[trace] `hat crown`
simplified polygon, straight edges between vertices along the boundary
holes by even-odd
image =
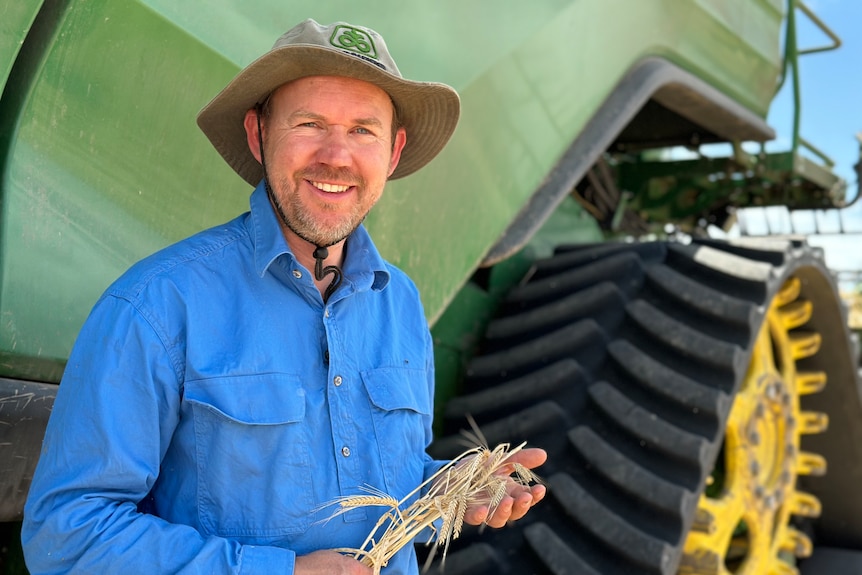
[[[449,86],[437,83],[407,80],[401,75],[382,37],[372,29],[340,22],[322,26],[312,19],[308,19],[289,30],[275,41],[273,48],[240,71],[229,84],[200,111],[197,120],[201,129],[229,165],[252,186],[257,185],[264,176],[261,164],[250,150],[244,124],[246,114],[280,86],[301,78],[312,76],[338,76],[358,79],[378,86],[388,94],[398,112],[398,119],[408,136],[397,166],[388,179],[397,179],[413,173],[429,162],[441,151],[456,127],[460,111],[460,100],[456,91]]]
[[[316,46],[339,51],[356,57],[400,78],[403,77],[389,52],[383,37],[372,29],[353,25],[345,22],[337,22],[327,25],[322,25],[312,19],[307,19],[289,30],[277,39],[272,48],[274,50],[288,46],[305,45]]]

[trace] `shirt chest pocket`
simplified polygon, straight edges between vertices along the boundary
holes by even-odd
[[[297,376],[286,374],[256,374],[246,376],[226,377],[186,382],[184,399],[193,419],[195,454],[198,476],[198,503],[203,527],[213,534],[231,537],[277,537],[306,531],[315,499],[309,479],[312,471],[308,430],[305,424],[305,393]],[[295,485],[307,485],[303,490],[295,489]]]
[[[390,495],[400,498],[414,489],[422,482],[424,473],[425,450],[432,437],[431,425],[433,400],[426,372],[422,370],[398,368],[382,368],[362,372],[361,376],[371,404],[372,422],[387,491]]]

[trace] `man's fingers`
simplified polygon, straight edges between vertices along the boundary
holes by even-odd
[[[508,496],[503,498],[495,509],[493,515],[485,522],[490,526],[494,528],[500,528],[506,525],[512,514],[513,508],[515,501],[512,497]]]
[[[506,462],[513,463],[518,463],[529,469],[533,469],[542,465],[547,461],[547,452],[540,448],[526,448],[519,451],[508,458]]]
[[[517,485],[518,489],[503,498],[495,508],[493,513],[489,519],[487,506],[473,506],[468,509],[465,515],[465,522],[472,525],[479,525],[483,523],[495,528],[503,527],[509,521],[518,520],[525,516],[531,507],[543,499],[546,493],[546,488],[542,485],[535,485],[529,488]]]
[[[530,509],[533,506],[544,498],[547,489],[541,485],[535,485],[530,488],[518,493],[512,493],[513,503],[510,509],[510,513],[505,521],[515,521],[524,517]]]
[[[508,520],[513,521],[521,519],[529,510],[533,504],[533,499],[530,492],[525,492],[518,495],[514,500]]]
[[[545,497],[547,490],[544,485],[539,484],[531,486],[532,504],[530,505],[534,505],[540,501]]]
[[[485,505],[474,505],[467,510],[464,517],[466,523],[474,525],[486,524],[494,528],[503,527],[509,521],[518,520],[525,516],[531,507],[543,499],[546,493],[546,488],[540,484],[529,486],[521,485],[510,477],[507,488],[508,492],[494,508],[493,512],[489,517],[489,508]],[[547,453],[541,448],[526,448],[519,451],[508,458],[507,463],[513,464],[517,463],[529,469],[533,469],[545,463],[547,459]],[[509,474],[513,471],[510,465]]]
[[[466,511],[464,519],[467,524],[474,525],[479,525],[486,521],[488,510],[487,506],[472,506]]]

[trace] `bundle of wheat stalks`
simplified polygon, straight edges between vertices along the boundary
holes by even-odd
[[[347,496],[332,502],[339,506],[332,518],[356,507],[376,506],[389,508],[380,518],[360,549],[339,549],[340,552],[351,554],[378,574],[396,552],[409,543],[426,528],[431,530],[434,547],[428,561],[432,559],[438,548],[442,546],[444,561],[449,542],[460,535],[467,509],[475,504],[488,506],[490,517],[507,492],[507,482],[512,479],[524,486],[541,480],[531,470],[516,462],[508,462],[509,458],[524,447],[525,442],[511,450],[506,442],[491,450],[486,445],[469,449],[451,461],[400,501],[384,493],[368,487],[364,488],[367,495]],[[402,508],[416,493],[426,492],[406,508]]]

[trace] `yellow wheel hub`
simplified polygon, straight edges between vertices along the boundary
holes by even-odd
[[[800,396],[820,391],[827,381],[824,372],[797,372],[796,361],[813,355],[820,349],[820,334],[797,329],[807,323],[812,313],[811,302],[799,300],[800,282],[796,277],[786,282],[772,303],[757,338],[746,377],[735,399],[727,424],[722,454],[701,498],[692,529],[686,541],[679,573],[713,575],[798,575],[794,558],[810,556],[813,545],[807,536],[790,525],[791,516],[817,517],[821,508],[818,498],[795,489],[799,475],[822,475],[827,470],[824,457],[800,450],[801,435],[824,432],[829,422],[826,414],[800,410]]]

